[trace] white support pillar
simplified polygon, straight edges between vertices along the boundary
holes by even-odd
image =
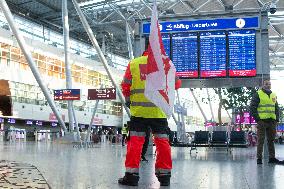
[[[214,115],[211,102],[210,95],[207,87],[206,89],[207,95],[210,109],[211,113],[211,117],[212,121],[215,121]]]
[[[179,112],[178,113],[178,120],[179,124],[177,126],[177,135],[182,143],[186,143],[187,140],[186,139],[185,125],[183,111]],[[183,108],[185,107],[183,106],[181,106],[179,94],[178,90],[176,91],[177,95],[178,105]]]
[[[207,122],[208,120],[205,114],[198,101],[192,89],[189,89],[192,95],[193,96],[196,103],[205,121]]]
[[[70,45],[69,30],[68,13],[68,9],[67,4],[68,6],[68,1],[66,0],[62,0],[62,16],[63,26],[64,46],[65,64],[66,84],[66,88],[68,89],[72,89],[72,81],[71,66],[69,62],[69,53]],[[70,101],[66,102],[68,103],[68,112],[69,124],[69,128],[70,132],[73,132],[75,116],[75,112],[73,106],[73,101],[68,100]],[[78,124],[75,124],[75,125],[77,132],[77,139],[80,139],[80,134],[78,126]]]
[[[95,37],[85,17],[76,0],[72,0],[72,1],[77,12],[83,25],[83,26],[87,33],[91,41],[97,52],[101,62],[102,62],[105,69],[109,77],[117,91],[119,98],[121,101],[129,117],[130,117],[130,111],[125,104],[125,100],[123,96],[119,86],[117,84],[112,75],[113,75],[107,63],[107,61],[101,50]]]
[[[13,33],[28,63],[33,74],[47,101],[55,115],[64,131],[66,131],[66,127],[61,115],[57,109],[53,99],[52,98],[47,87],[43,82],[42,80],[36,64],[35,63],[30,52],[26,49],[29,49],[25,42],[25,41],[23,37],[20,33],[18,28],[14,23],[13,17],[11,12],[5,0],[1,0],[0,2],[0,6],[4,14]]]

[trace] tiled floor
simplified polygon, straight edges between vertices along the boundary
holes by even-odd
[[[126,147],[122,147],[121,145],[99,144],[93,148],[85,149],[73,148],[72,145],[47,143],[4,143],[0,145],[0,160],[6,160],[0,162],[0,171],[2,179],[10,173],[16,170],[17,174],[13,174],[16,178],[10,182],[27,185],[17,187],[5,185],[9,188],[48,188],[48,183],[52,189],[77,189],[94,188],[99,189],[136,188],[117,185],[117,179],[124,175],[124,163]],[[189,154],[189,148],[180,148],[172,148],[173,162],[173,169],[172,173],[171,186],[162,188],[185,189],[277,189],[284,189],[284,165],[269,165],[266,160],[263,165],[257,165],[255,157],[255,148],[234,149],[231,154],[223,149],[200,149],[198,153]],[[141,165],[140,175],[141,177],[138,188],[160,188],[159,183],[154,174],[154,160],[153,156],[148,156],[149,162],[143,162]],[[284,145],[276,145],[276,156],[280,159],[284,159]],[[7,182],[0,179],[0,184]],[[11,167],[12,171],[6,168]],[[4,184],[0,188],[4,188]]]

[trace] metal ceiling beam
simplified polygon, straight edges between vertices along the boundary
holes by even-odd
[[[190,9],[189,5],[184,2],[181,0],[179,0],[188,11],[191,12],[194,10],[192,9]]]
[[[193,11],[193,12],[197,12],[198,11],[204,6],[208,3],[212,1],[210,0],[208,0],[202,4],[194,10]]]
[[[269,25],[274,32],[276,32],[279,37],[283,36],[282,35],[280,31],[272,25],[270,21],[269,20]]]
[[[190,1],[185,1],[187,2],[183,2],[188,5],[192,10],[191,12],[194,12],[192,11],[196,9],[195,5],[194,7]]]
[[[237,7],[238,5],[245,1],[246,0],[241,0],[238,2],[234,5],[233,4],[233,8]]]
[[[38,0],[33,0],[33,1],[38,3],[54,11],[55,12],[60,12],[61,14],[61,9],[48,3],[45,3],[48,1]]]
[[[15,4],[18,6],[24,5],[30,3],[34,2],[34,0],[31,0],[26,2]]]
[[[274,53],[278,53],[279,52],[282,47],[283,49],[284,43],[283,43],[279,45],[281,46],[277,48]]]
[[[257,0],[258,3],[260,7],[263,7],[265,3],[261,0]]]
[[[112,3],[108,3],[109,6],[119,15],[125,20],[126,20],[126,18],[122,13],[122,12],[115,7]]]
[[[226,8],[226,2],[225,4],[224,0],[217,0],[224,8],[225,10]]]
[[[113,12],[112,12],[105,17],[105,18],[98,22],[98,23],[102,23],[106,20],[115,13]]]
[[[152,10],[152,9],[150,5],[143,0],[140,1],[143,3],[151,12]]]
[[[178,1],[176,2],[164,10],[161,14],[164,15],[162,14],[166,13],[167,10],[169,10],[174,7],[179,3],[181,2]]]
[[[140,19],[144,19],[140,17],[143,17],[141,13],[140,13],[145,7],[146,6],[143,7],[138,10],[135,9],[133,14],[128,17],[127,20],[133,19],[131,18],[134,17],[137,13],[137,15]],[[145,15],[144,14],[144,16],[145,16]]]

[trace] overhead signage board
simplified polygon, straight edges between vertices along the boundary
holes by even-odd
[[[160,21],[159,26],[166,53],[172,61],[176,68],[177,75],[182,79],[182,88],[227,87],[236,87],[245,86],[249,87],[261,85],[263,78],[269,78],[270,73],[269,54],[268,16],[256,11],[250,12],[230,13],[222,15],[218,14],[194,16],[191,17],[181,16],[175,18],[171,17],[163,17]],[[135,31],[139,37],[135,38],[137,49],[134,54],[137,56],[141,54],[144,49],[140,45],[144,43],[146,49],[149,41],[150,25],[149,20],[140,21],[140,29]]]
[[[178,21],[160,22],[159,24],[160,30],[162,33],[173,32],[187,32],[192,31],[213,30],[217,30],[238,29],[259,28],[259,18],[257,17],[243,17],[241,18],[226,18],[214,19],[198,20]],[[150,32],[150,23],[144,23],[143,26],[142,30],[143,34],[149,34]]]
[[[80,89],[62,89],[60,90],[54,90],[54,100],[80,100]]]
[[[102,89],[88,89],[88,100],[107,100],[116,99],[116,89],[114,88],[104,88]]]

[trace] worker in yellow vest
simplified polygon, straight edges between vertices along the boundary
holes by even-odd
[[[125,139],[127,138],[128,132],[129,128],[128,130],[128,125],[127,124],[123,124],[125,125],[123,126],[121,131],[122,133],[122,146],[125,146]]]
[[[126,170],[124,177],[119,179],[117,183],[124,185],[137,186],[139,179],[139,169],[142,149],[145,139],[146,133],[150,128],[154,136],[154,142],[156,147],[157,153],[155,168],[155,173],[161,186],[166,186],[170,185],[170,181],[172,165],[171,152],[170,146],[169,144],[167,116],[161,109],[147,99],[144,94],[147,66],[148,53],[146,50],[142,56],[134,59],[129,63],[125,73],[123,81],[121,85],[123,94],[126,100],[126,104],[130,109],[131,115],[129,127],[129,140],[127,143],[127,151],[125,163]],[[176,76],[175,89],[178,89],[181,85],[181,81]]]
[[[264,80],[262,88],[254,95],[251,101],[250,110],[252,115],[255,119],[257,123],[257,135],[258,139],[257,150],[257,164],[262,164],[262,157],[264,140],[266,135],[268,145],[269,155],[269,163],[280,163],[280,161],[275,158],[275,152],[274,141],[276,133],[276,126],[279,121],[279,109],[276,94],[271,91],[271,84],[270,80]]]

